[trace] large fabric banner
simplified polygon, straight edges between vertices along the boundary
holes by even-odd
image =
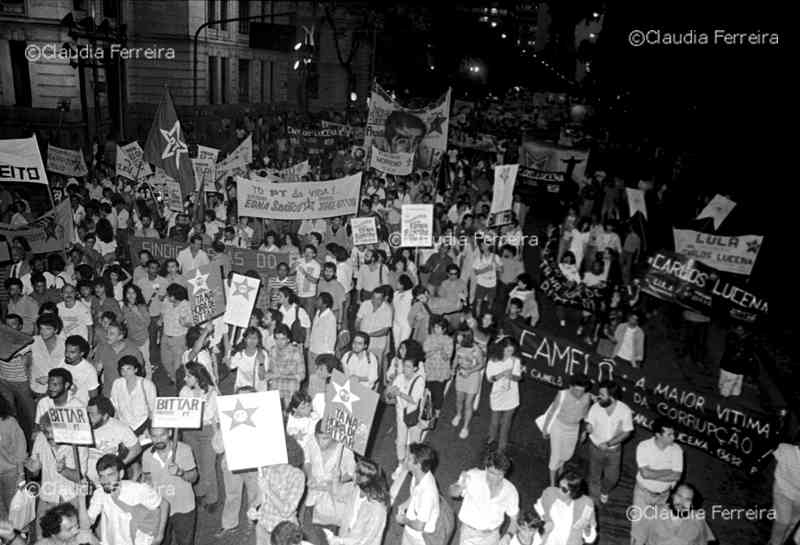
[[[221,396],[217,397],[219,424],[223,441],[227,466],[231,472],[287,463],[287,454],[280,396],[277,390],[263,392]]]
[[[364,456],[366,451],[372,425],[379,398],[378,394],[362,385],[356,380],[347,377],[341,372],[334,370],[327,388],[325,412],[324,416],[325,427],[332,439],[340,443],[360,455]]]
[[[56,173],[68,176],[82,177],[88,175],[88,170],[81,150],[73,150],[60,148],[53,145],[48,145],[47,170]]]
[[[0,224],[0,245],[3,239],[10,244],[14,238],[23,237],[28,241],[32,253],[39,254],[64,251],[74,241],[74,228],[72,211],[70,207],[70,200],[65,200],[49,212],[43,215],[32,223],[21,227],[4,224]]]
[[[768,301],[756,294],[725,278],[722,274],[692,258],[671,252],[659,251],[649,261],[649,268],[642,280],[642,291],[660,299],[677,304],[701,314],[709,315],[713,312],[741,321],[751,323],[766,317],[768,312]]]
[[[591,312],[595,312],[603,298],[604,293],[602,289],[587,286],[583,284],[571,284],[561,271],[556,261],[557,251],[559,242],[557,236],[549,239],[546,243],[541,255],[540,270],[541,277],[540,290],[551,299],[554,303],[577,308]]]
[[[237,177],[238,214],[241,216],[288,220],[315,219],[355,214],[358,208],[362,172],[357,174],[334,180],[320,182],[292,183],[279,183],[265,184]]]
[[[585,179],[585,172],[589,156],[589,151],[561,148],[533,141],[525,141],[520,147],[520,164],[529,168],[525,172],[526,177],[537,183],[561,183],[572,166],[572,178],[579,183]]]
[[[48,182],[38,145],[35,136],[22,139],[8,139],[0,140],[0,182],[19,182],[44,184]]]
[[[365,130],[364,145],[367,150],[371,150],[373,146],[380,150],[392,153],[402,152],[415,154],[415,167],[421,169],[432,169],[447,149],[451,90],[450,89],[435,103],[423,109],[414,110],[403,107],[389,96],[377,83],[371,94],[368,117]]]
[[[380,150],[372,146],[370,167],[387,174],[404,176],[412,173],[414,161],[414,154],[400,152],[396,153],[392,153]]]
[[[222,160],[216,164],[215,179],[220,180],[224,184],[228,177],[243,176],[247,174],[247,165],[253,161],[252,139],[252,135],[248,135],[240,144],[237,148]]]
[[[347,141],[349,137],[346,130],[341,127],[331,126],[323,128],[317,128],[303,129],[296,127],[288,126],[287,131],[290,144],[295,147],[300,146],[304,147],[310,155],[317,155],[329,151],[337,149]]]
[[[635,369],[626,364],[621,364],[588,351],[582,347],[538,329],[534,330],[512,325],[512,334],[520,343],[522,360],[528,375],[537,382],[561,389],[568,387],[570,377],[578,374],[586,376],[596,384],[602,380],[613,380],[622,386],[622,400],[634,411],[634,423],[649,430],[655,418],[664,417],[675,426],[676,440],[685,445],[700,449],[721,460],[746,470],[756,467],[778,442],[779,429],[776,418],[768,413],[744,407],[735,401],[705,391],[701,393],[677,381],[654,379],[646,369]]]
[[[763,236],[753,235],[729,236],[722,236],[683,229],[673,229],[675,248],[675,252],[695,259],[718,270],[735,274],[750,275],[763,242]]]
[[[125,177],[136,182],[148,176],[152,175],[153,171],[148,163],[144,161],[144,153],[139,143],[135,141],[123,146],[117,146],[116,165],[116,175]]]

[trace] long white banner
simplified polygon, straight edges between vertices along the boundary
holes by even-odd
[[[237,177],[237,190],[238,214],[241,216],[288,220],[315,219],[355,214],[358,208],[362,173],[357,174],[334,180],[319,182],[289,183],[276,183],[266,184]]]
[[[722,236],[690,230],[673,229],[675,248],[675,252],[696,259],[702,263],[721,271],[745,275],[750,275],[763,242],[763,236],[753,235],[729,236]]]
[[[35,136],[29,138],[0,140],[0,182],[19,182],[43,184],[48,183],[44,166]]]

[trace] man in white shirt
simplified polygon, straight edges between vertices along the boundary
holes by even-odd
[[[185,275],[188,271],[193,270],[210,263],[207,253],[202,249],[203,241],[203,236],[200,234],[193,234],[190,240],[190,245],[179,252],[177,256],[177,260],[181,269],[181,272]]]
[[[585,419],[586,429],[591,442],[590,451],[589,488],[591,496],[604,504],[608,501],[608,496],[619,480],[622,452],[622,443],[633,433],[632,410],[619,399],[621,392],[620,386],[612,381],[607,380],[600,383],[596,402],[590,409]]]
[[[94,334],[93,321],[89,306],[83,302],[76,299],[76,289],[73,285],[66,284],[62,289],[62,293],[63,301],[57,304],[58,314],[63,323],[63,328],[62,333],[64,336],[77,335],[82,337],[87,340],[91,346]]]
[[[364,332],[358,331],[353,334],[351,345],[351,350],[343,355],[342,359],[342,363],[344,374],[349,378],[354,378],[360,382],[363,386],[373,389],[377,383],[379,362],[376,356],[368,350],[370,342],[370,337]]]
[[[470,300],[472,307],[481,315],[480,309],[483,304],[486,312],[491,312],[494,307],[494,303],[496,296],[498,274],[502,271],[502,263],[498,255],[493,252],[489,244],[481,238],[477,238],[477,243],[479,251],[478,255],[474,259],[472,267],[475,281],[471,283],[471,290],[472,292]]]
[[[118,456],[124,467],[128,466],[141,454],[141,447],[131,428],[114,417],[115,409],[111,401],[107,398],[99,396],[90,401],[87,410],[94,434],[94,446],[89,449],[89,466],[88,477],[96,484],[100,484],[98,471],[95,466],[101,458],[109,454]]]
[[[461,521],[459,545],[474,543],[498,545],[501,541],[499,531],[507,515],[511,521],[506,531],[506,536],[513,537],[517,531],[517,517],[519,513],[519,497],[516,487],[505,477],[512,463],[502,451],[493,450],[487,456],[484,463],[484,469],[473,469],[462,472],[457,482],[450,486],[449,492],[453,498],[463,497],[463,502],[457,518]]]
[[[393,310],[387,301],[391,289],[387,286],[380,286],[372,292],[371,299],[361,303],[356,317],[355,330],[365,332],[370,336],[369,349],[381,363],[388,344],[388,337],[393,324]]]
[[[407,465],[412,475],[412,480],[409,499],[398,507],[396,521],[404,527],[401,545],[425,545],[423,533],[434,533],[440,512],[440,498],[438,488],[433,473],[433,468],[437,465],[438,457],[435,451],[426,444],[414,443],[409,446],[409,455],[407,459]]]
[[[72,335],[66,338],[64,354],[64,361],[59,367],[67,369],[71,374],[73,381],[73,386],[72,390],[76,398],[80,400],[84,405],[88,404],[89,399],[96,396],[100,385],[98,379],[98,373],[95,367],[85,359],[90,350],[88,342],[82,337],[78,335]]]
[[[337,337],[337,319],[331,308],[333,304],[333,300],[332,295],[326,292],[322,292],[316,298],[317,312],[313,320],[309,340],[309,360],[312,364],[316,361],[316,357],[321,354],[334,354]]]
[[[671,423],[662,417],[655,420],[652,427],[653,437],[639,443],[636,450],[636,460],[638,468],[633,495],[632,505],[639,508],[639,512],[644,513],[646,507],[665,505],[671,491],[680,480],[683,470],[683,451],[675,442],[675,431]],[[643,545],[645,536],[643,532],[644,526],[638,516],[632,519],[631,536],[633,545]]]
[[[315,312],[315,298],[317,291],[317,287],[321,274],[321,265],[316,259],[317,251],[316,247],[312,245],[307,245],[304,249],[304,254],[303,258],[297,262],[296,273],[298,304],[305,310],[309,317],[313,319]]]

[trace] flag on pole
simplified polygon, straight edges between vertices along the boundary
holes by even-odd
[[[159,106],[149,133],[144,150],[144,159],[149,162],[163,169],[167,175],[179,182],[183,195],[187,195],[195,190],[194,172],[180,122],[178,119],[170,93],[166,89],[164,98]]]
[[[727,217],[736,205],[735,202],[719,194],[717,194],[706,206],[698,216],[696,219],[712,218],[715,230],[718,229],[721,224]]]
[[[629,214],[631,218],[639,211],[647,220],[647,212],[644,191],[640,190],[641,189],[626,188],[626,192],[629,206]]]

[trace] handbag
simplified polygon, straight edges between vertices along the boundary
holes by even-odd
[[[434,531],[430,533],[422,533],[425,545],[447,545],[450,541],[453,535],[455,528],[455,515],[451,505],[441,493],[439,496],[439,514]]]
[[[11,500],[8,513],[8,520],[14,529],[18,530],[22,530],[36,519],[36,496],[31,493],[24,487],[18,487],[18,488]]]
[[[566,391],[560,391],[559,393],[557,405],[549,424],[545,429],[546,418],[549,408],[541,415],[535,419],[535,423],[542,433],[549,433],[553,423],[556,417],[560,411],[564,398]]]
[[[409,412],[404,412],[403,417],[404,424],[409,428],[416,426],[420,420],[420,404],[418,403],[416,407],[413,411]],[[417,376],[412,382],[409,388],[408,395],[411,396],[411,393],[416,382],[421,377]]]

